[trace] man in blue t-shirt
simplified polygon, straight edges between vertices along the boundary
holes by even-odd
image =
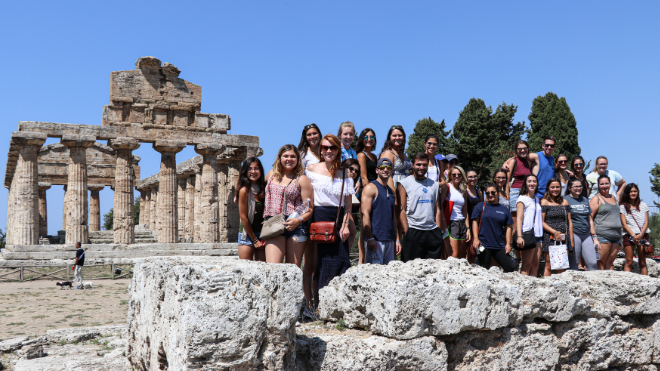
[[[529,153],[529,162],[535,164],[532,170],[533,174],[537,175],[538,179],[538,188],[536,194],[537,197],[542,198],[546,191],[547,182],[551,179],[555,177],[554,157],[552,155],[556,147],[556,138],[553,136],[546,136],[542,145],[543,150],[537,153]],[[511,170],[506,163],[501,167],[507,171]],[[573,175],[572,174],[569,170],[569,175]],[[508,160],[514,159],[513,157]]]

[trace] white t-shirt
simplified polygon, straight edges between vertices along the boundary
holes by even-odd
[[[314,206],[326,206],[337,207],[341,201],[343,207],[344,198],[340,196],[342,185],[342,178],[334,178],[309,171],[305,171],[305,175],[309,178],[314,190]],[[353,180],[349,177],[346,176],[344,188],[344,197],[355,193]]]
[[[310,165],[316,164],[320,162],[319,158],[316,157],[311,150],[308,149],[304,155],[302,159],[303,170],[304,169],[308,169],[306,168]]]
[[[429,166],[427,172],[427,178],[428,178],[437,182],[439,182],[439,168],[437,165],[438,160],[432,159],[433,163],[434,161],[434,166]]]
[[[522,232],[528,231],[534,228],[534,233],[535,237],[543,237],[543,231],[542,208],[539,200],[536,196],[534,200],[527,196],[521,195],[518,199],[517,203],[523,203],[524,206]],[[536,220],[534,223],[535,214],[536,212]]]
[[[649,211],[648,205],[644,202],[640,202],[639,206],[639,210],[633,207],[630,208],[631,213],[627,213],[625,209],[624,205],[620,205],[620,213],[624,215],[628,226],[635,234],[640,234],[640,227],[643,227],[646,217],[646,215]],[[646,233],[652,232],[647,227]]]
[[[454,188],[452,184],[449,184],[449,188],[450,192],[449,191],[448,199],[454,203],[453,206],[450,218],[451,221],[456,220],[464,220],[465,216],[462,213],[462,209],[465,203],[465,199],[462,193]]]
[[[589,196],[590,201],[599,191],[598,184],[598,179],[600,175],[596,172],[593,172],[587,175],[586,179],[588,183],[591,188],[591,192]],[[610,180],[610,189],[609,194],[616,197],[616,183],[620,182],[623,178],[618,172],[611,170],[607,170],[606,174]]]

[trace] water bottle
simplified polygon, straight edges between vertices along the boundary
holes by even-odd
[[[287,217],[287,220],[296,218],[300,218],[300,215],[304,214],[309,210],[309,206],[311,201],[308,197],[307,200],[292,213]]]

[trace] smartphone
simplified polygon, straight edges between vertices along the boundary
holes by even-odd
[[[566,236],[564,235],[566,234],[560,234],[560,238],[563,242],[564,241]]]

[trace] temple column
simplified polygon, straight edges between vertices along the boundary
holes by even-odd
[[[178,234],[179,238],[185,238],[185,212],[186,206],[185,199],[186,195],[187,177],[185,174],[178,174],[177,177],[178,184],[177,195],[177,204]]]
[[[13,209],[12,225],[9,225],[12,245],[38,245],[39,233],[39,201],[38,178],[38,168],[37,155],[40,148],[46,140],[46,134],[33,132],[13,132],[11,136],[11,144],[18,148],[18,157],[11,188],[16,187],[14,192],[15,205]]]
[[[151,216],[150,218],[151,212],[151,189],[149,188],[143,188],[142,192],[143,192],[145,201],[144,208],[141,212],[141,224],[146,224],[148,227],[148,229],[151,229]]]
[[[231,186],[228,182],[228,163],[225,157],[216,161],[218,161],[218,197],[219,219],[219,238],[218,242],[228,242],[227,231],[227,218],[228,190]],[[233,198],[230,202],[233,203]]]
[[[225,201],[226,207],[226,228],[227,242],[237,242],[240,222],[240,214],[238,204],[232,201],[237,197],[236,192],[236,188],[240,175],[241,161],[230,161],[228,168],[227,183],[227,196]]]
[[[157,205],[158,189],[158,185],[151,188],[150,212],[150,229],[154,234],[158,234],[157,222],[156,218],[157,214]]]
[[[139,190],[140,194],[140,206],[139,211],[140,211],[138,223],[141,225],[145,224],[145,211],[146,197],[146,193],[143,188],[142,190]]]
[[[198,164],[195,168],[195,179],[194,183],[195,187],[194,206],[194,225],[193,223],[194,231],[194,241],[199,243],[200,239],[200,232],[201,210],[201,205],[200,205],[202,189],[202,164]]]
[[[139,148],[140,144],[136,139],[128,137],[120,137],[108,140],[108,146],[116,150],[117,156],[115,174],[115,188],[113,208],[113,236],[115,244],[131,244],[135,243],[135,230],[133,199],[134,178],[133,169],[133,156],[132,151]]]
[[[200,198],[200,243],[213,243],[217,242],[219,238],[218,221],[219,217],[218,202],[218,180],[216,159],[217,155],[224,151],[225,147],[218,144],[199,144],[195,146],[195,151],[199,154],[203,156],[202,175],[202,190]]]
[[[66,244],[74,244],[79,241],[84,244],[88,243],[88,220],[87,207],[88,203],[87,184],[87,172],[86,149],[92,146],[96,140],[95,136],[85,135],[74,135],[66,134],[62,136],[61,143],[69,149],[68,184],[65,206],[67,215],[66,232]]]
[[[99,196],[99,192],[106,186],[102,185],[88,185],[88,190],[90,191],[89,214],[89,231],[100,231],[101,227],[100,202]],[[114,208],[113,211],[114,214]]]
[[[7,224],[6,226],[7,230],[5,231],[6,235],[6,245],[13,245],[13,233],[10,231],[13,225],[13,217],[15,208],[16,200],[15,194],[16,190],[15,181],[10,184],[8,195],[7,214]]]
[[[48,234],[47,213],[47,204],[46,191],[51,188],[51,183],[42,183],[38,183],[39,199],[39,236],[44,237]]]
[[[66,207],[67,193],[67,185],[63,185],[63,189],[64,193],[63,198],[63,211],[62,226],[62,230],[65,231],[66,231],[66,217],[67,211]]]
[[[189,240],[194,237],[194,227],[195,187],[195,177],[188,174],[186,181],[185,204],[185,239]]]
[[[174,243],[178,242],[178,198],[177,194],[178,188],[176,170],[176,153],[180,152],[186,146],[185,142],[175,141],[163,140],[154,142],[153,149],[161,153],[161,166],[159,176],[159,184],[157,216],[158,218],[158,243]]]

